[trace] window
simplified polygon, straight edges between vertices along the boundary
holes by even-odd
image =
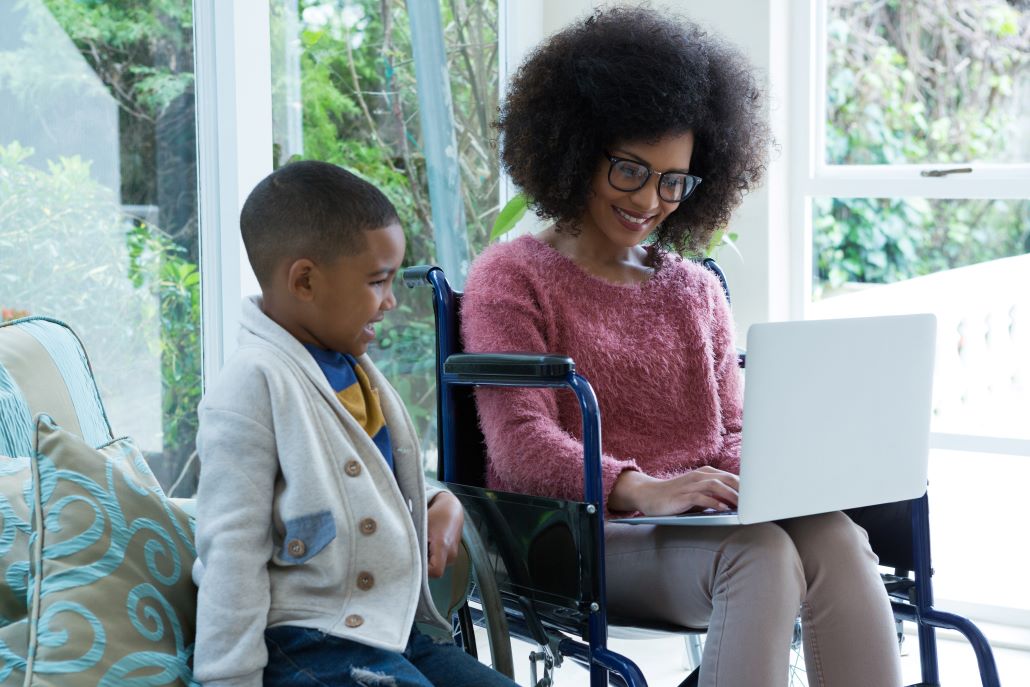
[[[487,243],[499,203],[499,168],[491,123],[496,115],[498,91],[498,6],[496,0],[476,2],[406,3],[402,1],[375,2],[356,0],[270,0],[274,158],[276,167],[295,157],[333,162],[364,176],[386,193],[397,208],[407,239],[406,264],[439,264],[459,289],[470,262]],[[428,293],[410,292],[397,281],[398,308],[387,317],[370,354],[404,399],[423,444],[430,472],[435,466],[436,431],[433,314]]]
[[[1030,8],[1003,0],[881,3],[856,0],[819,0],[794,26],[811,40],[792,54],[792,74],[801,95],[793,101],[804,115],[792,133],[792,214],[797,225],[795,267],[803,277],[794,288],[794,308],[806,317],[837,317],[934,311],[938,325],[930,478],[935,561],[941,563],[935,585],[939,597],[972,605],[974,614],[1030,626],[1030,599],[1015,576],[997,580],[996,589],[1006,589],[1006,600],[972,586],[964,575],[976,569],[978,555],[995,562],[1000,570],[1018,570],[1026,563],[989,530],[968,538],[958,513],[982,503],[1013,512],[1021,499],[1013,486],[1030,467],[1030,427],[1024,415],[1030,404],[1030,366],[1026,355],[1030,325],[1030,114],[1025,105],[1030,94]],[[969,493],[969,470],[990,470],[1005,482],[986,499]],[[1018,610],[1001,618],[994,611],[1004,605]]]
[[[115,433],[135,437],[165,489],[173,485],[194,448],[196,406],[201,394],[195,113],[193,95],[192,3],[188,0],[153,0],[143,3],[110,3],[67,0],[25,0],[0,4],[0,146],[0,301],[5,319],[26,314],[51,316],[69,323],[84,341]],[[192,485],[182,484],[178,495],[191,492]]]
[[[1025,183],[1022,189],[994,189],[990,177],[1015,171],[1025,182],[1030,154],[1030,116],[1023,105],[1030,94],[1030,9],[1021,11],[1003,0],[941,3],[925,1],[874,4],[849,0],[828,0],[822,20],[825,68],[820,70],[819,99],[824,113],[814,150],[819,155],[815,176],[844,182],[852,196],[822,195],[813,204],[814,299],[819,300],[856,285],[882,284],[1026,253],[1030,248],[1030,210]],[[874,182],[892,180],[893,189]]]

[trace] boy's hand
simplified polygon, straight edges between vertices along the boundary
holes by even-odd
[[[439,492],[429,504],[427,515],[428,547],[428,576],[435,578],[441,577],[446,567],[457,558],[464,519],[464,513],[460,503],[454,495],[448,492]]]

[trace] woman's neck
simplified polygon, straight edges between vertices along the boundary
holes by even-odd
[[[618,283],[639,283],[648,280],[654,273],[650,252],[642,245],[626,246],[619,246],[609,241],[592,240],[593,233],[587,232],[576,234],[559,231],[552,225],[536,235],[537,239],[548,245],[575,262],[588,273],[606,280]]]

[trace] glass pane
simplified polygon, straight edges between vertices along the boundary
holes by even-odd
[[[1030,162],[1030,108],[1025,107],[1030,96],[1030,5],[999,0],[912,0],[874,3],[867,0],[827,0],[827,105],[826,161],[831,164],[870,164],[990,162]]]
[[[812,299],[818,300],[863,289],[868,285],[893,283],[938,272],[1030,252],[1030,200],[944,200],[913,198],[815,198],[812,203],[814,273]]]
[[[75,0],[20,0],[0,3],[0,167],[0,302],[5,320],[21,314],[48,315],[69,323],[85,342],[114,432],[135,438],[164,487],[171,487],[193,450],[200,385],[199,275],[197,268],[196,144],[193,87],[192,5],[190,0],[165,0],[135,3],[82,2]],[[186,479],[175,495],[189,495],[193,486]]]
[[[407,236],[407,265],[434,263],[439,232],[454,231],[454,227],[433,227],[424,137],[421,127],[411,25],[404,0],[270,0],[272,26],[274,159],[278,166],[295,157],[333,162],[363,175],[382,189],[397,207]],[[482,2],[440,2],[446,65],[438,65],[449,73],[469,261],[486,245],[499,202],[499,169],[491,124],[496,115],[498,91],[497,0]],[[386,319],[370,354],[404,398],[425,449],[428,470],[435,469],[436,430],[433,316],[428,291],[410,291],[398,283],[395,289],[400,306]],[[436,130],[428,135],[448,135]]]

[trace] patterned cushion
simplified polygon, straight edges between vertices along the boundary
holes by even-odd
[[[0,685],[23,685],[24,671],[27,663],[29,631],[29,619],[26,617],[16,622],[0,628]]]
[[[34,532],[31,550],[28,661],[24,667],[11,660],[7,668],[30,675],[25,685],[193,685],[188,661],[192,657],[196,590],[189,575],[195,555],[191,519],[167,500],[132,440],[120,438],[96,451],[72,433],[59,429],[47,415],[37,418],[33,490]],[[4,667],[0,666],[0,680],[4,679]]]
[[[29,561],[29,540],[31,533],[32,476],[30,459],[25,457],[14,457],[0,456],[0,628],[27,617],[27,592]]]
[[[13,384],[19,386],[28,415],[22,429],[27,440],[33,431],[32,417],[44,412],[54,418],[62,428],[82,437],[89,445],[96,447],[108,443],[113,437],[85,351],[73,331],[59,321],[41,317],[31,318],[0,324],[0,362]],[[0,423],[9,427],[7,413],[3,411]],[[0,374],[0,392],[4,385]],[[4,455],[28,455],[17,452]]]

